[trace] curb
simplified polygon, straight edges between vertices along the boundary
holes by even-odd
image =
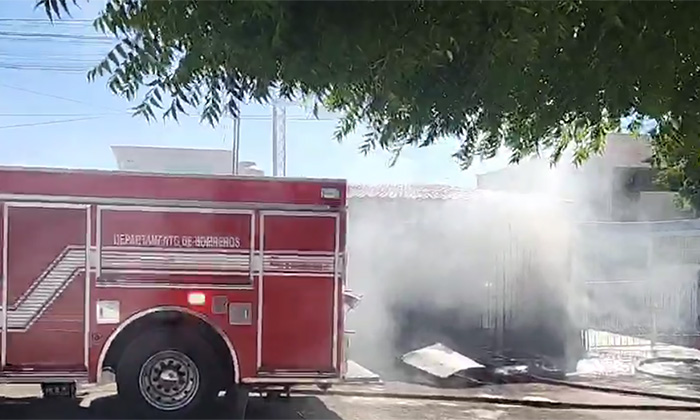
[[[542,383],[578,389],[625,395],[635,396],[683,402],[700,405],[700,397],[695,397],[651,392],[641,391],[630,389],[604,386],[551,379],[538,377],[534,377],[535,380]]]
[[[662,405],[658,404],[648,405],[616,404],[600,404],[576,403],[556,401],[529,400],[512,398],[477,396],[444,395],[436,394],[391,392],[377,391],[370,392],[366,391],[357,391],[335,390],[331,389],[326,391],[316,390],[302,390],[292,391],[292,395],[323,396],[339,396],[369,398],[379,398],[458,402],[479,403],[509,405],[548,409],[602,410],[615,411],[665,411],[688,412],[700,412],[700,405]]]

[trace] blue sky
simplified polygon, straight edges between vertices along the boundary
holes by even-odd
[[[111,145],[145,145],[212,148],[230,148],[232,139],[230,118],[216,128],[199,124],[197,116],[183,118],[180,122],[166,121],[148,123],[129,114],[130,103],[108,92],[104,78],[91,83],[86,80],[86,71],[109,51],[111,41],[98,39],[101,35],[92,29],[90,22],[102,8],[104,1],[79,1],[81,9],[74,9],[73,18],[51,24],[41,9],[34,10],[34,0],[0,0],[0,165],[15,165],[114,169],[116,165],[110,149]],[[325,177],[342,177],[356,183],[437,183],[470,186],[475,184],[475,174],[503,167],[506,161],[502,158],[477,164],[467,172],[462,172],[451,157],[458,144],[456,140],[447,140],[430,148],[406,150],[395,167],[388,167],[389,154],[379,151],[365,157],[358,152],[362,131],[356,133],[341,145],[331,139],[336,122],[332,117],[322,120],[309,120],[307,111],[300,107],[289,107],[287,111],[287,175],[292,176]],[[271,109],[252,103],[243,107],[241,130],[241,160],[254,160],[266,173],[271,174]],[[35,124],[64,120],[77,120],[50,124]]]

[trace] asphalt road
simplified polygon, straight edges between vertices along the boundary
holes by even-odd
[[[610,411],[534,409],[530,408],[480,404],[351,397],[324,396],[320,397],[293,397],[289,399],[267,400],[252,398],[248,406],[246,418],[253,420],[273,419],[384,420],[414,419],[429,420],[456,419],[482,420],[510,419],[591,420],[595,419],[638,420],[666,419],[673,420],[698,419],[698,413],[688,412]],[[88,392],[79,401],[67,401],[45,400],[38,397],[38,388],[30,386],[0,386],[0,418],[47,419],[110,419],[125,418],[119,402],[111,390],[95,390]],[[226,406],[213,407],[209,418],[227,418]]]

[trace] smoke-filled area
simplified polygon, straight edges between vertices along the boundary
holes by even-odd
[[[365,296],[361,304],[349,318],[349,326],[358,332],[352,339],[351,356],[368,367],[386,371],[395,357],[409,350],[439,341],[460,350],[473,346],[480,349],[511,343],[498,343],[498,331],[505,330],[503,337],[528,341],[519,332],[533,334],[531,343],[541,342],[543,336],[552,335],[550,347],[555,349],[553,356],[562,356],[564,341],[561,321],[572,318],[567,311],[569,246],[567,241],[569,225],[562,203],[520,195],[516,200],[509,195],[475,193],[473,198],[433,201],[359,199],[350,204],[349,271],[350,287]],[[546,348],[529,349],[544,352]]]
[[[348,287],[364,296],[360,305],[348,314],[348,327],[356,332],[350,339],[349,357],[387,377],[394,372],[396,358],[406,352],[439,341],[467,355],[481,356],[498,351],[513,355],[541,355],[568,369],[583,355],[580,329],[591,327],[623,332],[613,319],[628,326],[651,325],[648,300],[660,294],[675,296],[677,307],[656,315],[655,322],[670,331],[686,328],[696,315],[696,264],[680,267],[648,259],[650,248],[644,248],[641,257],[637,240],[652,244],[651,230],[643,229],[632,237],[609,224],[582,225],[580,221],[602,219],[615,192],[615,172],[595,162],[580,170],[563,165],[554,170],[540,165],[523,166],[517,178],[529,180],[530,193],[477,190],[448,199],[378,198],[349,198]],[[617,283],[622,272],[626,282]]]

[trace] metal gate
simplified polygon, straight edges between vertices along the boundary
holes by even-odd
[[[539,354],[551,357],[564,357],[567,352],[568,335],[576,330],[572,326],[573,318],[570,308],[571,285],[569,271],[571,253],[568,244],[569,233],[563,223],[556,229],[545,230],[524,219],[521,223],[506,224],[498,233],[501,239],[494,248],[492,272],[482,274],[486,280],[484,295],[486,304],[482,318],[482,328],[491,332],[494,351],[510,354]]]

